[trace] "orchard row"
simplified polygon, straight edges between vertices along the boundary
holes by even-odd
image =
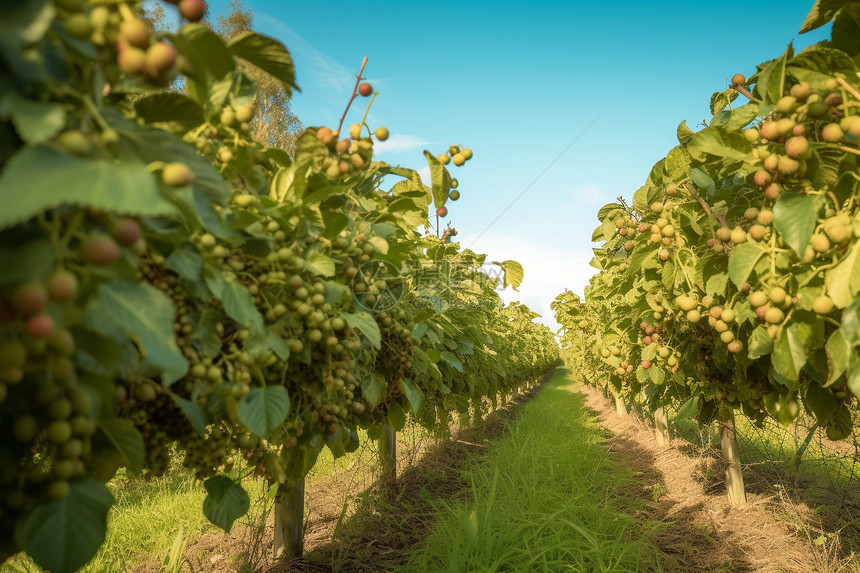
[[[558,358],[552,334],[521,304],[504,307],[495,290],[499,281],[479,272],[486,258],[436,236],[426,234],[429,213],[460,194],[443,161],[463,165],[472,151],[455,145],[442,158],[425,151],[433,185],[427,186],[414,171],[373,160],[373,142],[388,138],[388,129],[350,129],[348,138],[325,126],[304,131],[295,158],[250,137],[257,118],[256,86],[241,66],[253,66],[280,82],[288,92],[296,86],[288,50],[271,38],[247,31],[226,42],[205,25],[190,22],[166,37],[156,37],[139,17],[140,3],[28,0],[0,8],[0,62],[11,81],[0,104],[0,269],[0,560],[23,548],[39,565],[56,573],[77,570],[93,556],[104,539],[107,513],[114,499],[104,484],[121,467],[151,475],[161,474],[174,454],[206,483],[205,515],[225,530],[248,509],[248,494],[226,472],[241,461],[274,484],[289,485],[303,478],[324,446],[338,456],[359,447],[359,427],[377,435],[381,424],[402,428],[408,415],[429,428],[448,424],[451,413],[466,412],[541,376]],[[177,6],[185,20],[199,20],[202,3],[183,0]],[[518,286],[523,270],[514,261],[504,261],[505,283]],[[373,93],[369,84],[357,82],[354,96]]]

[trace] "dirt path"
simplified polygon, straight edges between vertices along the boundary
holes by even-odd
[[[653,429],[632,416],[619,416],[613,405],[598,390],[581,386],[587,405],[610,432],[607,449],[624,458],[627,464],[640,474],[641,493],[651,498],[649,518],[665,522],[666,528],[658,539],[659,548],[666,554],[664,565],[669,572],[704,572],[809,573],[813,571],[826,571],[825,556],[808,541],[792,533],[786,523],[776,519],[774,513],[779,510],[779,503],[774,496],[748,492],[748,506],[743,509],[730,511],[723,492],[720,461],[710,457],[694,457],[685,452],[695,453],[690,444],[682,439],[675,439],[666,447],[657,447]]]

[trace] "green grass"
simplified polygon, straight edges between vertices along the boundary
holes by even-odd
[[[576,392],[566,370],[559,369],[533,401],[526,405],[506,437],[494,444],[485,459],[465,471],[474,493],[469,502],[437,501],[438,509],[435,529],[425,544],[411,556],[405,571],[567,571],[612,572],[661,571],[659,553],[652,540],[659,524],[642,523],[631,515],[642,502],[629,498],[636,476],[604,450],[605,434],[598,422],[585,411],[582,396]]]

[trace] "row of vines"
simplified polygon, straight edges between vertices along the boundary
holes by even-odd
[[[388,137],[388,129],[352,125],[348,137],[329,127],[309,128],[301,135],[295,157],[251,138],[259,102],[253,80],[241,70],[251,66],[280,82],[286,91],[297,89],[290,53],[276,40],[248,31],[226,41],[200,22],[202,2],[183,0],[176,7],[187,22],[177,32],[157,38],[139,17],[140,2],[115,0],[20,0],[0,7],[0,460],[0,561],[23,549],[42,567],[56,573],[74,571],[86,563],[103,543],[112,494],[105,484],[121,466],[146,475],[160,475],[174,454],[203,481],[208,494],[203,511],[212,522],[226,529],[249,508],[248,496],[230,469],[235,466],[266,477],[286,499],[326,446],[337,456],[358,448],[360,427],[372,438],[402,428],[408,415],[429,428],[447,424],[451,413],[465,413],[540,377],[559,357],[552,334],[524,305],[503,305],[496,291],[500,280],[479,272],[486,258],[450,242],[455,232],[429,234],[431,210],[443,218],[460,192],[444,161],[460,167],[473,153],[459,145],[438,156],[425,151],[432,185],[425,185],[416,171],[373,160],[373,142]],[[519,285],[523,268],[504,261],[504,284]],[[357,82],[353,97],[371,95],[371,86]]]
[[[595,385],[609,385],[617,397],[630,402],[641,396],[660,419],[665,405],[696,404],[698,421],[721,423],[730,502],[740,507],[745,501],[733,428],[735,410],[761,424],[768,416],[788,426],[804,408],[831,441],[847,438],[858,423],[860,388],[860,73],[860,3],[818,1],[803,24],[802,33],[832,22],[832,38],[795,54],[791,46],[778,58],[759,64],[751,77],[735,74],[729,88],[710,97],[711,121],[695,133],[683,123],[677,129],[679,144],[656,163],[629,206],[623,199],[600,208],[592,241],[603,242],[591,264],[599,270],[585,290],[584,300],[568,291],[553,302],[557,317],[564,328],[563,357]]]

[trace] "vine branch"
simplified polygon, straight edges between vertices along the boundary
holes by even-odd
[[[750,101],[754,100],[754,98],[750,92],[744,87],[740,85],[732,85],[731,88],[743,95]]]
[[[726,221],[722,215],[715,215],[710,207],[701,195],[697,193],[696,196],[697,200],[704,209],[709,217],[716,219],[720,223],[721,227],[727,227]]]
[[[352,94],[342,115],[340,119],[337,131],[338,135],[340,133],[345,118],[352,103],[358,95],[358,88],[360,83],[362,79],[363,71],[366,65],[368,60],[367,55],[363,59],[359,72],[356,76],[356,82]]]
[[[855,99],[860,100],[860,92],[857,91],[844,80],[846,79],[836,76],[836,80],[846,91],[852,95]]]

